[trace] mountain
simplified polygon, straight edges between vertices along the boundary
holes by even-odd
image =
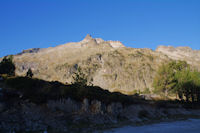
[[[189,48],[180,47],[178,48],[159,46],[155,51],[146,48],[142,49],[130,48],[125,47],[120,41],[105,41],[100,38],[93,38],[88,34],[82,41],[78,42],[72,42],[61,45],[54,47],[40,49],[36,49],[26,50],[23,52],[14,56],[14,62],[16,66],[16,74],[20,76],[24,76],[29,68],[31,68],[33,72],[35,77],[49,81],[59,81],[65,83],[72,83],[72,75],[77,69],[79,65],[88,76],[89,74],[89,79],[93,79],[93,84],[101,87],[110,91],[119,91],[126,94],[130,94],[148,89],[152,90],[152,84],[154,76],[158,68],[161,64],[166,63],[172,60],[185,60],[193,66],[197,68],[200,64],[199,51],[195,51]]]
[[[166,55],[170,58],[174,60],[184,60],[188,62],[186,63],[193,65],[191,66],[195,66],[199,71],[200,69],[200,51],[198,50],[193,50],[189,47],[175,47],[177,48],[170,46],[160,46],[155,50],[158,52],[160,52]]]

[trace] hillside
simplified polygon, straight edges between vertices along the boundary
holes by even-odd
[[[123,45],[120,41],[105,41],[100,38],[93,38],[88,34],[82,41],[78,42],[74,42],[68,43],[54,47],[47,48],[41,49],[36,48],[36,49],[25,50],[21,53],[14,56],[14,62],[16,66],[16,73],[18,76],[22,76],[26,74],[27,71],[30,67],[33,71],[34,77],[49,81],[59,81],[63,83],[71,83],[72,79],[72,75],[75,70],[80,66],[87,75],[89,75],[89,79],[93,79],[93,84],[101,87],[110,91],[119,91],[126,94],[132,94],[139,91],[141,92],[146,90],[148,88],[152,91],[152,84],[154,76],[159,66],[163,63],[169,62],[171,60],[176,59],[186,60],[190,64],[195,67],[200,66],[199,50],[194,52],[192,49],[186,50],[188,54],[184,54],[183,48],[160,47],[155,51],[148,49],[144,49],[128,48]],[[183,57],[181,51],[183,51]]]
[[[116,92],[110,92],[97,86],[80,86],[77,84],[67,85],[57,82],[50,82],[39,79],[26,77],[19,77],[2,75],[3,77],[0,81],[0,120],[1,118],[0,127],[0,132],[4,133],[13,132],[49,132],[62,133],[67,132],[80,133],[101,131],[115,127],[119,127],[128,124],[136,126],[146,124],[164,121],[175,120],[182,120],[188,118],[200,118],[199,105],[188,103],[182,101],[162,100],[146,100],[142,97],[138,95],[126,95]]]

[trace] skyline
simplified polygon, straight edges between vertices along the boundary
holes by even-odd
[[[52,47],[69,42],[77,42],[83,39],[88,33],[94,38],[100,38],[107,40],[121,41],[126,47],[139,48],[146,48],[155,49],[158,45],[175,46],[173,47],[182,46],[188,46],[195,50],[199,50],[200,38],[200,1],[196,0],[166,0],[168,1],[153,0],[149,1],[145,0],[140,1],[138,0],[128,0],[124,1],[120,0],[108,0],[110,1],[103,0],[95,1],[89,0],[83,1],[79,0],[71,1],[55,1],[51,0],[49,1],[45,0],[41,1],[37,0],[33,1],[29,1],[21,0],[17,1],[11,0],[5,1],[1,0],[0,3],[0,19],[1,17],[0,26],[0,57],[11,54],[15,54],[20,52],[23,50],[33,48],[45,48]]]

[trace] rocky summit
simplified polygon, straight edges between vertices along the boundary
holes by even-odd
[[[185,60],[195,68],[199,68],[200,64],[200,51],[192,49],[188,47],[179,47],[175,48],[173,47],[159,46],[155,51],[146,48],[142,49],[134,48],[128,48],[123,45],[120,41],[106,41],[100,38],[93,38],[88,34],[82,41],[78,42],[72,42],[61,45],[54,47],[39,49],[35,49],[25,50],[21,53],[14,56],[14,62],[16,66],[16,75],[20,76],[24,76],[30,67],[33,70],[34,77],[49,81],[59,81],[68,84],[72,82],[72,74],[76,71],[78,67],[81,67],[86,75],[87,73],[89,79],[92,79],[92,84],[99,86],[112,92],[117,91],[127,94],[132,94],[139,91],[143,91],[148,88],[149,90],[153,89],[152,85],[153,79],[159,66],[172,60]]]
[[[166,55],[170,58],[176,60],[183,60],[187,61],[187,63],[197,67],[198,70],[200,63],[200,51],[198,50],[193,50],[189,47],[175,47],[177,48],[170,46],[160,46],[155,50],[158,52],[160,52]]]

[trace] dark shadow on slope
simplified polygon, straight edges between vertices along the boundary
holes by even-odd
[[[24,77],[6,77],[3,82],[7,86],[2,90],[11,94],[11,92],[16,94],[20,96],[22,100],[23,99],[28,99],[32,102],[37,103],[44,103],[48,101],[46,100],[56,100],[69,97],[78,101],[82,101],[85,97],[86,98],[90,100],[98,100],[103,102],[106,104],[108,104],[112,102],[119,102],[125,105],[139,102],[141,101],[139,97],[133,99],[132,96],[125,95],[118,92],[114,92],[112,93],[97,86],[84,86],[70,85],[66,85],[56,81],[54,82],[50,82],[34,78]]]
[[[3,90],[0,90],[5,93],[4,100],[7,100],[6,101],[19,99],[20,100],[28,100],[35,103],[40,104],[46,103],[49,100],[59,100],[65,98],[71,98],[77,101],[82,101],[86,98],[90,101],[94,100],[98,100],[106,104],[109,104],[115,102],[119,102],[123,104],[124,106],[132,104],[147,104],[153,106],[157,108],[176,108],[180,106],[188,108],[199,108],[199,104],[193,104],[182,101],[176,100],[146,100],[142,97],[138,95],[127,95],[117,92],[110,92],[107,90],[102,89],[101,87],[95,86],[84,86],[70,85],[66,85],[56,81],[52,82],[45,81],[40,79],[25,77],[4,77],[4,80],[0,83],[4,85]]]

